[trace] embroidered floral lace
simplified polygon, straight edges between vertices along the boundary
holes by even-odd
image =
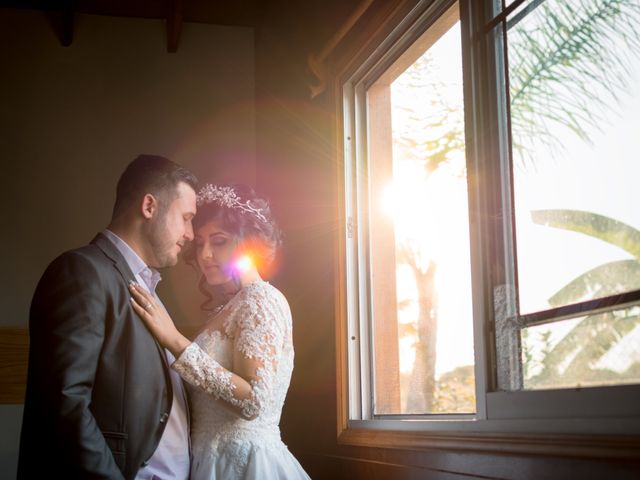
[[[242,289],[218,315],[222,317],[223,330],[204,330],[174,363],[173,367],[189,385],[192,422],[192,441],[195,470],[202,464],[212,464],[227,455],[240,473],[248,460],[249,452],[257,445],[292,456],[280,439],[279,422],[293,367],[294,355],[291,334],[291,315],[287,301],[279,291],[266,282],[256,282]],[[257,367],[248,392],[243,380],[232,374],[234,358],[252,360]],[[236,409],[224,408],[230,405]]]

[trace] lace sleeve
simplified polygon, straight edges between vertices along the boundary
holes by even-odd
[[[184,380],[229,404],[244,419],[253,419],[260,415],[270,396],[278,364],[278,357],[282,349],[283,336],[275,316],[264,313],[270,309],[243,308],[239,314],[234,339],[234,347],[233,372],[227,370],[205,352],[195,343],[190,344],[173,364],[173,368],[181,375]]]

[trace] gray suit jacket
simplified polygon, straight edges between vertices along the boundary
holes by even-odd
[[[122,256],[107,238],[100,234],[89,245],[64,253],[51,263],[38,284],[31,305],[29,329],[30,337],[29,367],[21,437],[18,471],[18,479],[49,478],[132,479],[143,464],[155,451],[164,430],[173,399],[169,369],[163,351],[131,308],[128,281],[135,278]]]

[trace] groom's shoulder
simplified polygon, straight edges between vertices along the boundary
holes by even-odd
[[[48,271],[55,270],[75,270],[79,269],[84,270],[92,270],[97,272],[103,270],[112,263],[101,248],[94,243],[90,243],[82,246],[64,251],[52,260],[47,268]]]
[[[92,262],[97,262],[106,261],[107,258],[103,251],[95,243],[91,243],[82,246],[67,250],[60,254],[56,259],[65,259],[70,260],[74,259],[81,260],[83,259]]]

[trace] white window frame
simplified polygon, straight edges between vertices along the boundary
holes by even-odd
[[[343,382],[338,389],[338,425],[339,441],[350,444],[384,446],[416,445],[415,433],[426,433],[417,444],[425,446],[469,445],[475,449],[498,449],[502,451],[530,451],[537,438],[556,439],[567,434],[552,449],[556,452],[566,449],[587,455],[595,444],[575,435],[604,436],[598,446],[609,457],[629,455],[630,448],[637,453],[640,430],[640,384],[576,389],[500,392],[496,388],[496,367],[493,318],[495,296],[499,296],[507,310],[514,311],[515,300],[509,288],[492,285],[489,267],[500,255],[507,266],[515,264],[510,243],[511,214],[503,208],[498,228],[504,242],[498,254],[493,253],[495,246],[487,243],[488,231],[497,227],[487,223],[486,209],[510,204],[509,179],[504,138],[504,128],[500,128],[497,111],[499,88],[492,86],[491,44],[472,43],[473,33],[482,28],[480,12],[494,0],[463,0],[459,1],[463,49],[466,147],[468,175],[477,178],[496,172],[491,178],[501,186],[499,194],[490,199],[486,191],[469,188],[475,356],[475,375],[477,412],[473,415],[373,415],[372,346],[370,312],[367,199],[367,144],[366,89],[441,15],[455,2],[451,0],[418,1],[414,8],[353,72],[341,81],[343,142],[344,233],[339,249],[341,260],[338,294],[338,379]],[[529,441],[514,446],[511,435],[526,435]],[[612,442],[610,436],[629,435],[635,439]],[[486,158],[495,158],[493,164],[481,163]],[[378,436],[376,432],[386,432],[392,436]],[[508,267],[506,276],[514,274]]]

